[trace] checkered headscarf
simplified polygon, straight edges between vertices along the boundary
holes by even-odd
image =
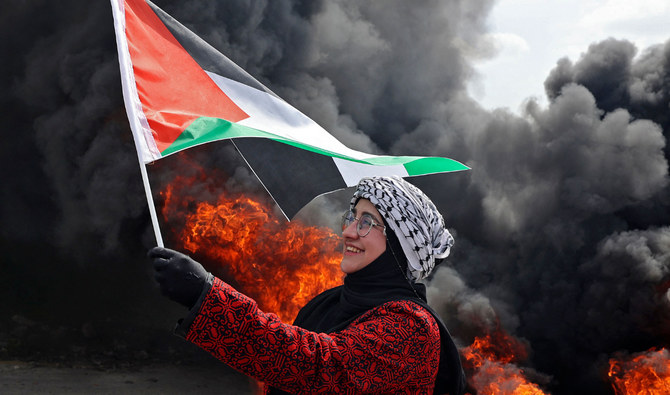
[[[360,198],[368,199],[380,213],[399,239],[404,253],[408,260],[408,271],[414,280],[420,280],[428,276],[435,266],[435,259],[442,259],[447,257],[454,242],[453,238],[446,228],[443,218],[431,200],[419,189],[398,176],[388,177],[368,177],[361,179],[357,186],[350,204],[352,209]]]

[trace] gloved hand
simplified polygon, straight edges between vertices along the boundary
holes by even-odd
[[[162,293],[166,296],[190,309],[195,305],[201,293],[209,274],[202,265],[183,253],[162,247],[154,247],[148,252],[148,256],[152,261],[153,266],[155,270],[155,278],[159,285]]]

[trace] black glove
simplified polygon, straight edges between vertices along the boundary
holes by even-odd
[[[161,247],[154,247],[148,252],[148,256],[152,261],[153,266],[155,270],[155,278],[159,285],[162,293],[166,296],[190,309],[195,305],[206,282],[209,274],[202,265],[186,255],[173,250]]]

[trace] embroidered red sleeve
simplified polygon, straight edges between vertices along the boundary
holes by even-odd
[[[439,329],[431,314],[415,303],[405,301],[389,302],[364,314],[343,331],[331,334],[319,334],[280,322],[277,316],[259,311],[256,302],[216,278],[212,287],[185,338],[232,367],[272,386],[294,393],[432,393],[439,362]]]

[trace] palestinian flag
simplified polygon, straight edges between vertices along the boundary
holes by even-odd
[[[234,139],[235,146],[286,216],[290,218],[316,196],[356,184],[363,176],[384,175],[412,176],[469,169],[464,165],[451,159],[438,157],[376,156],[353,150],[345,146],[313,121],[273,93],[241,68],[148,0],[111,0],[114,18],[124,98],[139,157],[143,163],[149,163],[168,155],[193,146],[222,139]]]

